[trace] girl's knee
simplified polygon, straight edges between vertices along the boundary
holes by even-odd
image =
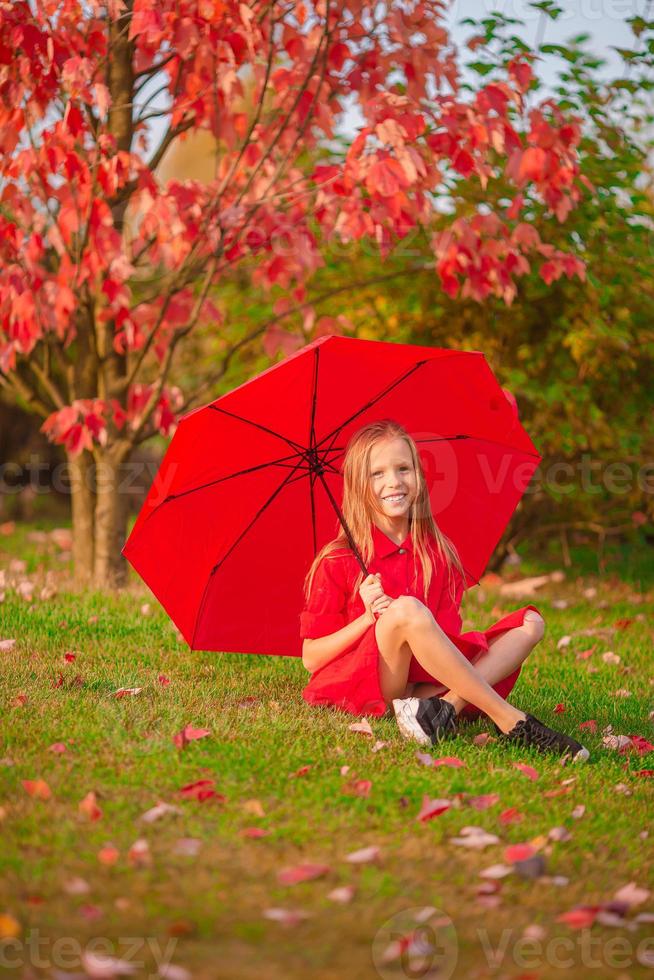
[[[423,603],[415,597],[410,595],[403,595],[393,600],[384,612],[380,620],[384,619],[389,616],[387,623],[391,623],[395,626],[407,626],[424,620],[431,617],[431,613]]]
[[[528,610],[525,614],[522,629],[532,638],[535,643],[541,640],[545,631],[545,622],[542,616],[533,610]]]

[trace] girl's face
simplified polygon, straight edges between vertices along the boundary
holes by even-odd
[[[409,446],[403,438],[398,438],[381,440],[373,445],[370,456],[370,478],[373,497],[380,512],[390,518],[404,517],[409,514],[411,506],[417,495],[417,478]]]

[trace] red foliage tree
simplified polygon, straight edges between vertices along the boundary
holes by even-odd
[[[540,196],[559,221],[564,220],[583,192],[578,171],[579,119],[566,117],[551,100],[529,109],[524,99],[532,80],[532,56],[526,51],[507,59],[502,82],[488,83],[471,96],[462,88],[456,54],[444,26],[441,0],[387,6],[355,0],[286,3],[218,0],[15,0],[0,3],[0,250],[0,379],[9,392],[44,419],[43,431],[65,448],[70,466],[76,576],[103,586],[120,581],[124,569],[119,553],[125,530],[125,495],[119,493],[119,472],[136,446],[157,431],[168,435],[191,402],[171,382],[174,352],[200,323],[221,330],[221,313],[211,299],[219,282],[235,264],[244,262],[257,286],[283,288],[268,335],[268,352],[300,345],[311,330],[337,330],[333,322],[316,321],[307,287],[331,235],[344,242],[371,238],[385,257],[393,243],[433,218],[434,198],[448,194],[448,181],[507,176],[516,192],[501,213],[476,213],[431,238],[435,270],[447,292],[482,300],[492,292],[510,303],[532,255],[540,262],[543,279],[584,274],[580,260],[545,243],[523,217],[527,191]],[[156,179],[155,170],[171,143],[193,128],[210,130],[221,148],[214,179],[207,183]],[[326,147],[349,95],[357,98],[365,123],[344,153]],[[303,336],[281,331],[279,323],[301,310],[307,330]],[[167,127],[154,146],[151,119],[164,117]],[[242,109],[246,79],[253,105]]]

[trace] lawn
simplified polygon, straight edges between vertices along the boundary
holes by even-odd
[[[581,767],[477,737],[492,730],[483,720],[461,727],[460,736],[426,752],[401,738],[392,719],[369,719],[372,734],[349,727],[363,719],[305,705],[300,694],[308,676],[298,659],[190,652],[154,599],[135,577],[119,595],[71,592],[65,538],[43,521],[37,526],[5,526],[0,537],[0,628],[2,744],[0,748],[0,971],[16,977],[133,976],[247,978],[549,977],[645,977],[654,967],[654,902],[648,890],[652,871],[653,668],[652,658],[654,586],[648,549],[608,552],[601,575],[589,549],[572,550],[573,567],[526,599],[505,598],[496,584],[470,590],[464,603],[465,628],[482,628],[512,609],[533,601],[546,617],[547,634],[524,668],[511,700],[585,742],[592,758]],[[515,579],[558,568],[555,555],[511,569]],[[119,961],[110,968],[96,957],[103,954]]]

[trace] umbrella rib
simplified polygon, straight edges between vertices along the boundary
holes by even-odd
[[[195,637],[202,615],[208,591],[210,581],[217,570],[226,560],[232,552],[250,530],[264,511],[268,508],[275,498],[290,481],[293,474],[298,468],[300,464],[297,464],[293,471],[287,475],[281,483],[273,492],[259,509],[250,522],[244,529],[239,536],[232,544],[226,553],[213,567],[208,576],[199,606],[192,637],[191,649],[195,649]]]
[[[345,426],[362,414],[396,387],[412,375],[421,367],[428,363],[427,359],[418,362],[401,376],[387,386],[336,428],[321,440],[317,445],[322,447],[324,443],[331,439],[335,439]],[[331,445],[327,451],[331,451]]]
[[[296,454],[268,461],[208,482],[178,493],[169,495],[162,503],[180,498],[200,490],[208,488],[238,477],[272,466],[282,466],[292,468],[294,472],[300,464],[292,465],[292,461],[298,458]]]
[[[213,410],[221,413],[259,429],[280,439],[288,444],[292,448],[299,452],[305,452],[305,447],[298,443],[268,427],[252,420],[229,411],[220,406],[212,404],[207,407]]]
[[[309,441],[309,450],[315,449],[315,419],[317,399],[318,378],[319,370],[319,356],[320,348],[315,348],[314,353],[314,368],[312,402]],[[312,466],[310,472],[309,487],[311,511],[311,520],[313,543],[313,548],[314,556],[317,552],[317,540],[316,519],[315,498],[314,494],[315,474]]]

